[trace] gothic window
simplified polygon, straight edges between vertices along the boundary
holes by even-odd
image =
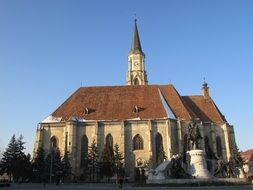
[[[188,139],[188,135],[186,134],[185,133],[183,140],[183,146],[184,152],[188,152],[186,151],[190,150],[190,143]]]
[[[81,140],[81,167],[85,167],[86,162],[88,153],[88,139],[86,135],[84,135]]]
[[[105,139],[106,143],[105,141],[106,147],[111,147],[109,148],[113,149],[113,138],[111,134],[108,134],[106,137],[106,141]]]
[[[188,139],[188,135],[186,133],[183,138],[183,156],[182,154],[183,158],[183,160],[186,164],[187,158],[187,154],[186,154],[189,149],[190,151],[190,144]]]
[[[163,141],[161,134],[159,133],[157,133],[155,138],[156,154],[156,161],[157,165],[158,165],[163,162],[164,158],[165,154],[164,156]]]
[[[209,143],[209,139],[208,136],[205,136],[204,138],[205,146],[205,150],[207,158],[210,159],[212,158],[212,151]]]
[[[139,85],[140,83],[139,84],[139,80],[140,79],[136,78],[134,80],[134,85]]]
[[[216,142],[217,156],[221,158],[222,158],[222,148],[221,139],[218,135],[216,138]]]
[[[56,149],[58,147],[57,140],[57,139],[54,135],[52,138],[51,136],[50,143],[50,149]]]
[[[133,138],[133,150],[142,150],[143,148],[143,141],[142,137],[138,134],[134,136],[136,137]]]

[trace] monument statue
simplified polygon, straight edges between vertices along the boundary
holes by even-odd
[[[198,124],[195,122],[191,123],[193,124],[189,124],[188,128],[189,132],[188,140],[190,141],[190,149],[192,150],[199,149],[199,140],[203,138],[200,133]]]
[[[205,151],[200,149],[199,144],[200,144],[199,141],[203,138],[201,135],[198,124],[194,121],[193,122],[189,124],[188,128],[189,132],[188,135],[188,139],[190,147],[190,151],[188,151],[188,153],[190,157],[190,163],[188,169],[188,173],[193,176],[197,178],[210,178],[212,177],[208,170],[207,169],[206,156]]]

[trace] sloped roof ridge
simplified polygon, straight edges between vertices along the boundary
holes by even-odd
[[[202,97],[202,95],[184,95],[181,97]]]
[[[168,118],[176,119],[175,116],[175,114],[171,108],[171,107],[167,101],[164,97],[164,96],[161,91],[158,85],[157,89],[159,93],[160,97],[160,101],[162,102],[164,110],[166,111]]]
[[[191,118],[192,118],[191,114],[190,114],[188,109],[187,108],[184,103],[184,101],[182,97],[174,86],[172,84],[172,87],[176,92],[178,94],[179,98],[181,101],[184,107],[187,111],[187,113],[190,119]],[[193,112],[192,111],[192,113],[193,113]]]
[[[221,112],[215,103],[212,99],[210,96],[210,98],[211,102],[217,111],[218,113],[218,115],[222,121],[227,122],[225,117]]]
[[[173,84],[168,84],[166,85],[158,85],[158,88],[161,89],[159,87],[163,87],[170,86],[172,89],[176,94],[181,102],[181,103],[183,107],[186,111],[187,114],[189,118],[193,118],[192,117],[189,112],[189,111],[186,107],[181,96],[174,86]],[[162,89],[161,91],[161,92],[164,97],[163,91],[162,93]],[[167,103],[168,104],[167,100],[166,99],[165,97],[165,99]],[[172,113],[175,115],[176,115],[174,112]]]
[[[219,119],[224,122],[227,122],[225,118],[225,116],[223,116],[223,115],[215,103],[211,97],[210,97],[209,101],[213,106],[217,112]],[[204,99],[203,95],[191,95],[185,96],[185,95],[181,97],[185,98],[189,97],[192,98],[190,97],[195,98],[200,98]]]
[[[108,85],[102,86],[104,85],[92,86],[83,86],[78,88],[78,90],[84,88],[106,88],[110,87],[111,88],[115,87],[119,87],[126,88],[124,87],[128,88],[127,87],[129,88],[133,87],[134,88],[142,87],[153,86],[161,86],[161,85],[155,84],[149,84],[145,85]],[[169,86],[172,84],[167,84],[169,85],[163,85],[164,86]]]
[[[180,96],[181,100],[189,113],[191,119],[192,118],[196,118],[197,116],[187,103],[184,99],[183,97],[189,97],[187,96],[181,96],[181,98]]]
[[[253,149],[251,149],[241,152],[241,154],[251,154],[252,153],[253,155]]]
[[[182,98],[182,97],[173,85],[172,86],[172,87],[178,95],[184,107],[187,111],[189,117],[190,118],[192,118],[191,113],[190,115],[189,110],[187,110],[187,109]],[[195,112],[191,112],[193,113]],[[187,107],[188,107],[188,106],[187,105]],[[191,109],[190,108],[190,110],[191,110]],[[195,115],[196,114],[194,114],[194,115]]]
[[[81,89],[83,87],[80,87],[72,94],[61,104],[60,103],[60,107],[59,105],[56,110],[55,110],[50,114],[52,115],[56,112],[63,106],[65,105],[63,104],[66,104],[71,98],[72,100],[72,97],[76,95]]]

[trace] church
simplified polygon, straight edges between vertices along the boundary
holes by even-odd
[[[145,55],[142,49],[136,21],[135,19],[131,47],[128,57],[128,69],[126,77],[126,85],[122,86],[106,86],[80,87],[48,117],[39,123],[36,132],[36,138],[34,148],[34,156],[39,147],[43,147],[48,154],[52,145],[59,148],[62,155],[68,150],[73,174],[77,176],[81,174],[82,170],[82,159],[88,152],[88,148],[94,140],[96,142],[100,156],[106,143],[113,146],[117,143],[124,156],[124,160],[125,176],[133,180],[136,170],[145,168],[148,163],[155,167],[160,164],[158,157],[161,147],[163,147],[164,153],[167,158],[171,158],[175,154],[182,154],[187,151],[187,142],[188,126],[194,121],[198,123],[202,138],[198,144],[201,149],[206,151],[207,159],[211,152],[217,157],[227,161],[233,156],[233,150],[236,146],[233,126],[228,123],[215,103],[210,96],[208,84],[204,81],[200,91],[200,95],[193,95],[182,96],[172,84],[164,85],[156,85],[148,84],[148,77],[145,68]],[[208,169],[213,171],[213,165]]]

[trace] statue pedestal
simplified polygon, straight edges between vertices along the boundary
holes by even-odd
[[[197,179],[206,178],[212,178],[212,177],[208,170],[207,171],[207,166],[205,158],[205,152],[202,150],[190,150],[192,151],[188,151],[188,152],[190,156],[190,165],[188,171],[188,173],[197,178]]]

